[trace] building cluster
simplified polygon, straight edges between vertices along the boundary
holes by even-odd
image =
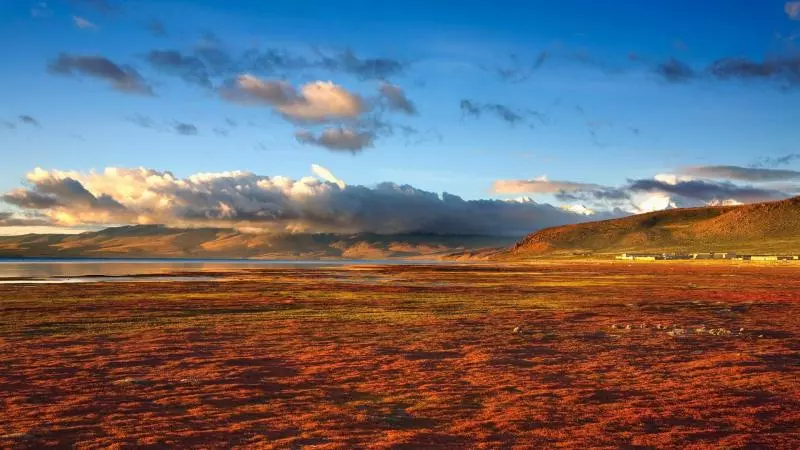
[[[715,260],[720,259],[744,261],[785,261],[800,260],[800,255],[744,255],[731,252],[709,252],[707,253],[623,253],[615,257],[618,260],[630,260],[645,261],[668,260]]]

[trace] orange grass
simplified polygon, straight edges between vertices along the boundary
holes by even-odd
[[[225,282],[103,283],[80,285],[1,285],[0,293],[0,446],[9,448],[76,447],[84,448],[241,447],[274,448],[587,448],[798,448],[800,434],[800,269],[791,266],[589,263],[527,265],[397,266],[321,269],[270,269],[224,274]],[[732,334],[716,336],[697,329],[730,329]],[[666,333],[678,327],[686,334],[675,338]]]

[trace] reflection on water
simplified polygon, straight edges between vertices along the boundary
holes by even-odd
[[[115,276],[111,277],[95,276],[73,277],[38,279],[6,279],[0,278],[0,284],[59,284],[109,282],[154,282],[181,281],[185,282],[198,281],[207,281],[218,280],[218,277],[208,276],[159,276],[140,276],[136,277],[128,276]]]
[[[357,260],[307,261],[285,260],[224,260],[160,259],[6,259],[0,258],[0,279],[17,278],[49,279],[56,277],[68,278],[73,277],[101,276],[110,277],[165,274],[177,272],[189,272],[222,271],[249,268],[280,267],[317,267],[363,264],[429,264],[433,261],[408,261],[394,260],[374,261]]]

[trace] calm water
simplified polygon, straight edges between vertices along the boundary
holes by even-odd
[[[102,280],[96,277],[118,277],[140,275],[154,275],[154,277],[140,278],[133,278],[129,281],[138,281],[177,280],[174,278],[160,277],[156,275],[178,272],[190,272],[221,271],[248,268],[281,267],[319,267],[364,264],[429,264],[435,262],[429,261],[373,260],[369,261],[361,260],[306,261],[284,260],[212,260],[178,259],[12,259],[0,259],[0,283],[9,278],[27,278],[50,282],[123,281],[128,281],[123,279]],[[188,277],[192,279],[203,279],[204,278]]]

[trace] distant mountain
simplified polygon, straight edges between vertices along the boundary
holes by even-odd
[[[581,255],[608,255],[623,252],[683,252],[734,251],[742,253],[800,253],[800,197],[780,201],[736,206],[714,206],[710,207],[666,210],[617,219],[546,228],[525,237],[509,250],[497,253],[494,257],[504,259]]]
[[[505,237],[420,234],[384,235],[366,233],[349,235],[325,234],[250,234],[228,229],[177,229],[150,225],[117,227],[74,235],[46,235],[0,236],[0,257],[60,257],[179,258],[243,258],[276,259],[381,259],[403,258],[434,259],[490,247],[507,247],[517,239]]]

